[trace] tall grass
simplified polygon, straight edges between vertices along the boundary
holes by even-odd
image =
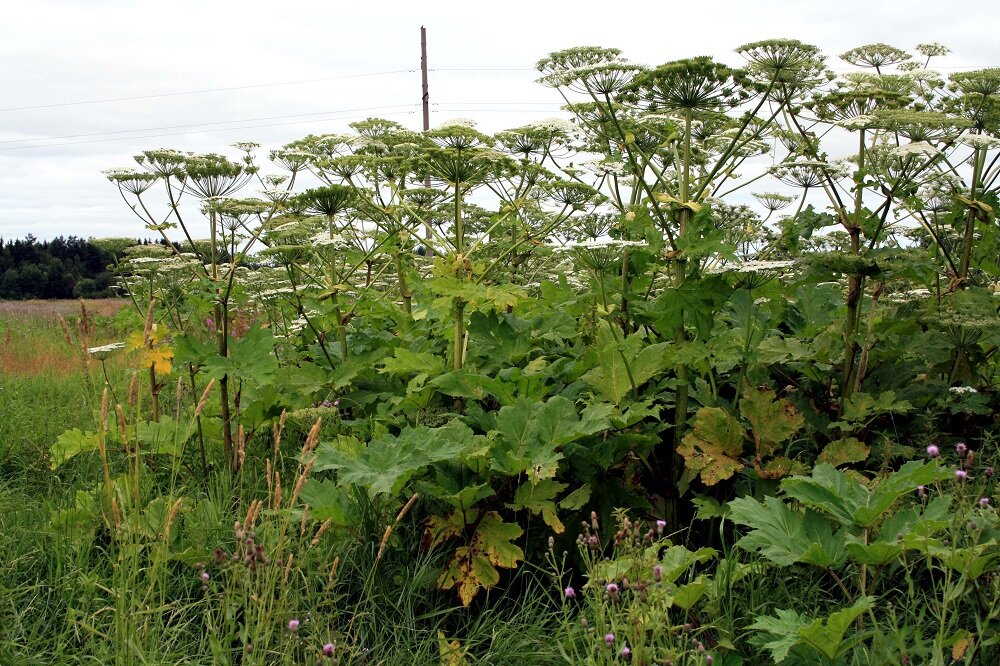
[[[367,528],[346,532],[297,519],[306,507],[293,499],[298,479],[309,473],[301,461],[306,432],[290,428],[279,447],[257,440],[245,446],[278,453],[266,465],[251,456],[237,477],[221,464],[205,478],[195,476],[183,463],[151,464],[121,450],[78,456],[52,471],[48,451],[59,435],[70,428],[95,431],[115,427],[116,406],[110,397],[102,415],[103,367],[85,354],[85,348],[124,338],[114,319],[115,305],[27,302],[0,306],[0,664],[207,664],[334,663],[323,651],[330,645],[339,664],[437,664],[451,654],[458,664],[562,664],[550,634],[556,626],[545,596],[527,574],[515,589],[531,588],[533,593],[487,599],[475,610],[457,608],[451,596],[434,587],[443,562],[420,546],[423,526],[361,498]],[[108,360],[110,387],[126,403],[131,375],[126,354]],[[398,519],[391,541],[381,543],[385,525]],[[265,559],[248,564],[248,549],[259,546]],[[140,414],[123,404],[124,419],[133,424]],[[275,480],[280,475],[286,486],[279,492]]]

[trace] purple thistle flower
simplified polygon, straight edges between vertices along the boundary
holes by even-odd
[[[339,407],[340,403],[340,399],[335,399],[333,402],[333,407]]]
[[[571,586],[567,586],[564,591],[565,598],[570,599],[575,598],[576,594],[575,589]]]
[[[653,567],[653,577],[656,582],[660,582],[662,579],[663,569],[661,565],[658,564]]]
[[[333,406],[333,403],[328,400],[324,400],[321,405],[321,406],[325,408],[329,408]]]
[[[955,476],[956,480],[960,481],[964,481],[968,475],[966,471],[961,469],[955,470]]]
[[[656,522],[657,534],[662,535],[663,532],[666,526],[666,520],[657,520]]]
[[[289,620],[287,627],[290,632],[297,632],[299,628],[300,624],[300,620],[292,618],[294,619]]]
[[[927,455],[931,458],[936,458],[940,455],[940,451],[938,446],[934,444],[929,444],[926,448]]]
[[[623,658],[627,658],[630,656],[631,652],[630,648],[628,646],[624,646],[621,650],[620,654]]]
[[[615,636],[613,633],[609,633],[604,636],[604,640],[606,644],[612,644],[615,640]]]
[[[711,654],[707,654],[705,658],[705,662],[706,666],[711,666],[714,660],[713,661],[713,657]]]
[[[203,581],[208,582],[210,579],[210,574],[207,572],[201,572],[200,577]]]
[[[332,657],[334,653],[334,643],[325,643],[322,649],[323,655],[327,657]]]
[[[983,497],[978,500],[978,502],[979,506],[983,508],[988,508],[989,507],[989,503],[990,501],[988,497]]]
[[[963,442],[958,442],[955,447],[957,454],[961,456],[965,454],[967,450],[967,445]]]
[[[619,586],[614,583],[608,583],[605,588],[607,593],[612,596],[617,595],[619,591]]]

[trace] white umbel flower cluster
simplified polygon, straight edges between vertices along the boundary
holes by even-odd
[[[960,143],[975,149],[994,149],[1000,147],[1000,139],[982,134],[967,134],[960,139]]]
[[[891,148],[891,154],[904,158],[914,156],[926,156],[930,157],[938,154],[940,151],[929,143],[924,141],[916,141]]]

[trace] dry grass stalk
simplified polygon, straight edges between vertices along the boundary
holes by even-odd
[[[271,500],[271,508],[274,509],[281,507],[282,493],[282,488],[280,474],[276,469],[274,472],[274,491]]]
[[[336,578],[336,575],[339,568],[340,561],[340,557],[338,556],[334,558],[329,575],[328,580],[329,583],[332,584]]]
[[[319,542],[324,533],[332,526],[333,520],[332,518],[327,518],[320,526],[310,543],[310,548],[315,547]]]
[[[245,456],[246,440],[244,427],[242,424],[238,426],[236,444],[237,464],[237,468],[242,468],[245,460]]]
[[[178,498],[171,507],[164,525],[163,534],[163,540],[166,542],[169,538],[170,531],[175,518],[183,502],[183,498]]]
[[[154,321],[156,298],[151,298],[148,308],[144,324],[143,337],[143,347],[151,347],[151,338]]]
[[[304,445],[300,455],[300,460],[305,460],[306,456],[314,450],[318,443],[322,420],[321,416],[316,421],[309,431]]]
[[[283,575],[283,581],[286,585],[291,571],[293,559],[294,555],[290,553],[287,558],[286,564],[284,568]]]
[[[182,400],[184,389],[183,382],[183,378],[179,376],[178,378],[175,396],[176,398],[176,414],[179,416],[181,409]]]
[[[207,402],[211,390],[214,384],[214,378],[212,378],[206,386],[200,398],[194,413],[194,418],[197,419],[201,414]]]
[[[304,536],[309,514],[310,508],[309,504],[305,504],[303,508],[303,512],[302,517],[300,523],[300,538]]]
[[[118,507],[117,499],[113,496],[111,499],[111,505],[113,516],[113,521],[115,525],[116,530],[120,530],[121,526],[121,518],[120,513]]]
[[[65,320],[61,314],[57,316],[63,335],[64,339],[69,347],[75,349],[76,346],[72,339],[69,328]]]
[[[133,372],[130,382],[128,396],[128,403],[130,410],[134,409],[136,405],[138,397],[138,375]]]
[[[278,420],[278,422],[273,425],[273,440],[274,444],[273,455],[275,459],[277,458],[282,434],[287,417],[287,411],[283,410]]]
[[[316,456],[313,456],[302,470],[297,479],[288,506],[293,507],[316,461]]]
[[[393,523],[387,526],[382,537],[376,559],[376,563],[381,559],[389,539],[394,528],[399,524],[402,519],[409,511],[420,494],[415,492],[407,502],[397,514]]]
[[[249,505],[245,519],[243,523],[245,531],[249,534],[253,529],[256,521],[259,515],[260,509],[262,504],[261,500],[257,499],[252,501]]]
[[[118,422],[119,434],[123,441],[126,453],[131,454],[127,429],[127,424],[122,406],[119,403],[116,407],[116,410]]]

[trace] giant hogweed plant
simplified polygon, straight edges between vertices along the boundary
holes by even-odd
[[[958,77],[947,91],[921,67],[887,75],[899,54],[875,44],[844,56],[877,70],[832,81],[816,48],[790,39],[743,45],[741,70],[701,57],[648,69],[628,63],[614,50],[586,48],[559,52],[539,62],[545,84],[559,88],[576,123],[545,121],[489,136],[460,121],[420,134],[377,118],[352,125],[353,134],[310,136],[270,153],[271,161],[289,175],[261,176],[248,144],[242,162],[161,150],[142,155],[143,171],[111,172],[135,212],[169,241],[175,228],[183,235],[170,260],[126,262],[126,284],[139,310],[155,300],[174,332],[177,362],[186,364],[192,397],[209,377],[220,383],[219,407],[197,423],[204,470],[218,440],[227,465],[239,469],[253,435],[283,411],[336,400],[336,435],[321,446],[316,478],[302,491],[321,516],[351,525],[354,491],[371,495],[390,512],[418,495],[428,515],[426,547],[454,549],[439,585],[456,589],[463,603],[500,581],[500,570],[517,566],[530,545],[583,509],[655,505],[697,480],[711,486],[740,474],[769,481],[804,470],[827,440],[819,461],[842,465],[865,461],[875,432],[915,405],[894,393],[910,377],[944,376],[938,383],[989,382],[992,339],[983,327],[996,312],[974,287],[936,300],[915,320],[913,303],[887,303],[882,291],[950,271],[960,276],[971,206],[974,228],[991,237],[990,76]],[[768,213],[795,210],[772,226],[747,207],[723,200],[770,177],[803,190],[800,198],[767,189],[754,195]],[[827,159],[826,130],[859,134],[853,163]],[[906,215],[923,227],[931,254],[910,265],[919,250],[899,246]],[[961,313],[974,303],[980,322],[931,325],[935,307]],[[210,238],[199,240],[181,198],[196,198]],[[156,183],[164,184],[169,214],[155,219],[146,200]],[[990,273],[988,249],[972,246],[967,274]],[[974,192],[954,194],[971,143]],[[231,198],[256,177],[262,199]],[[952,339],[955,357],[943,359],[931,336]],[[809,193],[823,193],[832,213],[805,205]],[[906,451],[883,441],[880,450],[886,462]],[[836,284],[814,284],[847,274],[846,297]],[[809,244],[839,249],[812,258]],[[903,339],[921,342],[892,359]],[[843,236],[819,232],[838,223]]]

